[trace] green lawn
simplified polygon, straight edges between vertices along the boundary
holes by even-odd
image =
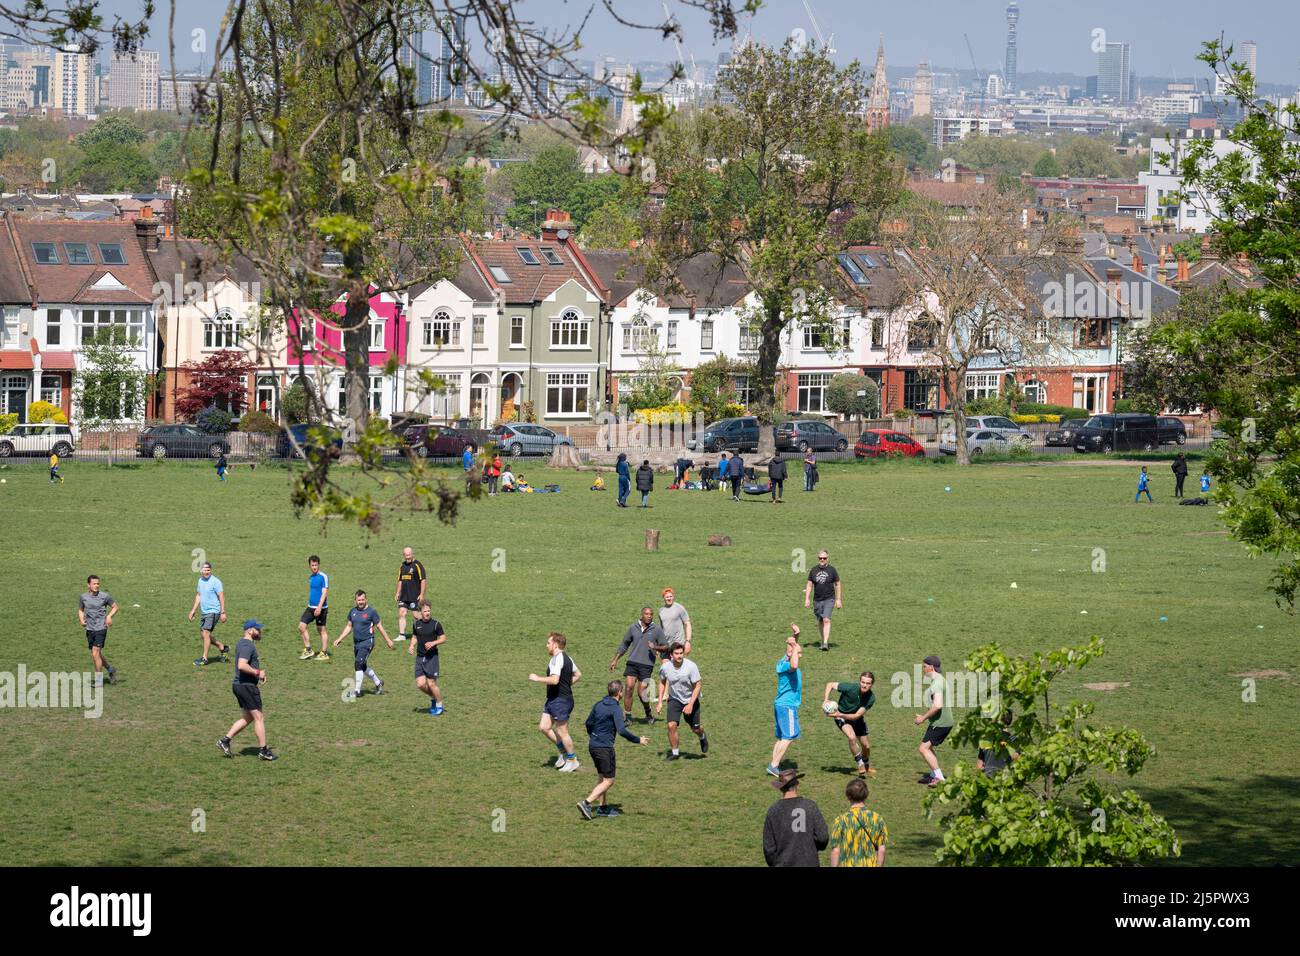
[[[98,720],[65,710],[3,709],[0,850],[8,861],[35,864],[760,864],[763,811],[775,796],[763,772],[772,744],[773,669],[792,619],[813,639],[793,550],[827,548],[845,583],[845,607],[835,615],[832,652],[806,657],[804,735],[788,755],[808,775],[804,789],[829,816],[840,811],[850,763],[844,741],[817,709],[823,683],[873,669],[880,700],[869,716],[876,766],[870,800],[891,828],[891,864],[930,865],[940,832],[922,813],[914,708],[890,706],[890,679],[933,652],[952,670],[975,645],[995,639],[1016,653],[1107,638],[1107,656],[1062,682],[1071,694],[1097,703],[1099,721],[1138,727],[1159,752],[1133,784],[1179,831],[1185,865],[1294,863],[1300,839],[1286,822],[1300,814],[1294,721],[1300,702],[1296,621],[1277,610],[1266,588],[1269,563],[1253,560],[1221,530],[1214,509],[1174,507],[1167,468],[1154,467],[1156,504],[1134,504],[1135,467],[1056,464],[957,466],[922,462],[828,465],[815,495],[790,480],[786,506],[710,493],[655,491],[650,511],[614,509],[612,492],[587,492],[588,476],[521,469],[533,483],[560,482],[561,495],[504,496],[468,505],[455,528],[422,514],[394,520],[377,536],[292,518],[284,468],[239,469],[221,486],[209,466],[170,463],[111,469],[70,462],[63,486],[49,487],[41,463],[0,468],[0,607],[5,608],[0,672],[84,670],[90,660],[75,616],[76,598],[93,570],[122,605],[106,651],[121,673]],[[581,821],[574,804],[594,782],[581,721],[601,692],[619,636],[664,585],[672,585],[694,621],[710,756],[664,764],[664,724],[651,728],[653,748],[619,743],[618,820]],[[352,657],[342,646],[331,664],[298,662],[296,622],[306,602],[306,555],[319,552],[333,584],[331,636],[338,634],[352,591],[365,587],[395,634],[392,592],[401,547],[409,543],[430,569],[434,610],[450,634],[443,658],[448,713],[437,720],[422,713],[409,656],[379,646],[371,661],[387,684],[385,696],[342,701]],[[233,643],[245,615],[269,623],[262,645],[268,725],[280,762],[222,758],[213,743],[237,715],[228,665],[197,669],[198,629],[185,618],[193,598],[195,549],[203,549],[225,583],[232,620],[218,634]],[[561,629],[582,671],[574,724],[583,769],[571,776],[549,769],[555,753],[535,730],[543,693],[525,677],[545,667],[545,633]],[[1242,703],[1242,676],[1260,671],[1256,703]],[[660,552],[643,550],[645,528],[662,530]],[[734,548],[706,547],[711,532],[731,534]],[[944,767],[974,755],[940,748]],[[1092,572],[1095,548],[1105,549],[1106,572]],[[1122,684],[1109,692],[1084,689],[1081,681]],[[494,549],[504,549],[505,572],[493,572]],[[193,832],[193,811],[205,812],[206,831]],[[251,728],[236,744],[252,748]]]

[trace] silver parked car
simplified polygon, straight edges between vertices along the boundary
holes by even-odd
[[[496,443],[502,454],[506,454],[515,457],[526,454],[540,454],[549,455],[557,445],[574,445],[570,439],[540,425],[527,423],[497,425],[489,433],[489,440]]]
[[[969,454],[973,456],[982,454],[986,452],[997,454],[1008,454],[1012,444],[1003,434],[987,429],[968,429],[966,433],[966,442]],[[949,441],[945,440],[939,444],[940,453],[955,455],[957,450],[955,440]]]
[[[15,425],[11,431],[0,436],[0,457],[39,455],[45,457],[52,453],[65,457],[74,452],[74,441],[71,427],[66,424],[44,423],[24,423]]]

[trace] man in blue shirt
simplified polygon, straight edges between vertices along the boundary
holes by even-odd
[[[309,558],[309,596],[308,605],[300,619],[299,628],[304,647],[299,660],[313,660],[330,661],[331,657],[327,650],[328,644],[327,623],[329,578],[320,569],[320,557],[312,554]],[[317,633],[321,641],[321,651],[313,655],[309,627],[313,623],[316,627]]]
[[[205,666],[209,664],[208,656],[211,645],[215,643],[219,649],[221,662],[226,662],[229,647],[212,637],[217,623],[227,621],[226,604],[222,582],[213,575],[211,563],[205,561],[201,567],[201,576],[197,584],[195,598],[187,619],[193,621],[197,612],[201,613],[200,626],[203,643],[202,657],[194,661],[194,666]]]
[[[619,697],[623,689],[622,681],[614,680],[607,685],[607,695],[594,706],[585,723],[589,738],[589,752],[598,775],[598,782],[586,799],[578,802],[578,808],[585,819],[592,820],[593,814],[610,817],[618,815],[616,811],[606,805],[607,795],[614,783],[616,766],[614,749],[616,736],[621,736],[635,743],[645,746],[650,738],[643,736],[639,737],[627,729],[619,702]],[[592,804],[598,800],[600,805],[593,811]]]
[[[799,738],[801,734],[797,712],[801,704],[802,673],[799,669],[802,650],[798,640],[800,630],[796,624],[791,623],[791,635],[787,638],[785,655],[776,664],[777,693],[774,703],[775,731],[776,739],[771,762],[765,770],[772,776],[780,776],[780,765],[792,741]]]
[[[368,658],[374,647],[374,628],[383,636],[390,650],[396,647],[384,628],[376,609],[368,605],[368,599],[365,590],[357,590],[355,598],[355,607],[349,611],[347,624],[341,634],[334,642],[335,647],[351,633],[354,637],[354,689],[346,695],[350,701],[361,697],[363,677],[369,677],[375,685],[375,695],[382,694],[383,682],[368,664]]]

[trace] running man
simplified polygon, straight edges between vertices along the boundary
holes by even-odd
[[[101,686],[103,682],[103,672],[107,671],[108,683],[115,683],[116,670],[103,655],[105,641],[114,616],[120,610],[117,602],[106,592],[100,591],[100,576],[92,574],[87,579],[88,590],[80,595],[78,613],[80,624],[85,631],[89,649],[95,666],[95,684]]]
[[[243,623],[244,635],[236,646],[236,666],[232,682],[232,689],[243,714],[217,742],[219,749],[228,757],[234,757],[230,746],[232,738],[252,723],[259,746],[258,757],[263,760],[272,761],[278,759],[267,745],[266,731],[259,685],[266,682],[266,670],[260,668],[260,661],[255,641],[260,640],[263,627],[258,621],[249,619]]]
[[[444,711],[441,692],[437,682],[440,670],[439,648],[447,640],[442,624],[432,617],[429,601],[422,601],[413,624],[412,635],[407,653],[416,655],[415,676],[418,689],[433,699],[428,714],[439,717]]]
[[[59,457],[56,453],[52,451],[49,456],[49,479],[51,484],[57,483],[62,484],[64,480],[63,476],[59,474]]]
[[[836,569],[828,564],[828,553],[824,549],[818,553],[818,565],[809,572],[805,592],[805,608],[812,607],[820,628],[821,638],[820,650],[828,652],[832,610],[842,608],[842,595],[840,578]]]
[[[670,659],[661,666],[659,682],[659,698],[656,708],[656,714],[662,709],[664,698],[668,699],[668,733],[670,750],[665,759],[669,762],[680,758],[678,728],[683,715],[691,729],[699,739],[701,755],[707,755],[709,747],[707,736],[702,729],[700,696],[701,692],[701,677],[697,664],[685,658],[685,647],[676,642],[672,647]]]
[[[351,633],[354,637],[354,672],[355,682],[353,691],[347,694],[349,700],[359,699],[362,694],[362,677],[369,677],[375,686],[375,695],[382,694],[383,682],[367,662],[375,643],[373,630],[377,628],[391,651],[396,646],[389,637],[381,622],[378,611],[369,605],[365,590],[357,590],[355,597],[355,607],[349,610],[347,623],[342,633],[334,642],[335,647]]]
[[[924,694],[927,704],[927,712],[915,716],[914,722],[918,727],[924,720],[929,722],[918,751],[931,769],[918,782],[933,787],[946,780],[932,749],[944,741],[953,728],[953,718],[944,694],[944,681],[941,671],[940,658],[932,655],[923,659],[922,667],[927,683]]]
[[[299,630],[304,645],[299,660],[312,660],[331,661],[331,656],[328,651],[328,635],[326,630],[328,611],[328,595],[329,583],[328,576],[320,570],[320,557],[312,554],[309,558],[309,598],[308,605],[299,621]],[[317,633],[321,641],[321,651],[313,655],[309,627],[313,623],[316,627]]]
[[[797,712],[801,704],[802,674],[799,668],[802,651],[799,641],[800,630],[796,624],[791,623],[791,635],[787,638],[785,654],[776,664],[777,690],[774,707],[776,742],[773,750],[771,763],[765,768],[769,775],[780,777],[780,765],[792,741],[798,739],[801,735]]]
[[[609,665],[609,670],[613,672],[619,659],[627,652],[628,658],[624,671],[625,688],[624,697],[624,720],[629,724],[632,719],[632,703],[634,696],[638,696],[641,688],[651,680],[655,658],[655,651],[664,645],[664,632],[654,621],[654,611],[649,605],[641,609],[640,618],[629,627]],[[648,723],[653,723],[655,719],[645,696],[640,696],[645,718]]]
[[[874,674],[869,671],[863,671],[858,682],[831,682],[826,685],[823,703],[829,703],[832,692],[839,693],[837,709],[827,713],[848,739],[851,754],[856,762],[859,776],[876,775],[876,770],[870,767],[870,743],[865,713],[876,703],[873,690]]]
[[[607,805],[607,796],[614,783],[616,770],[615,751],[615,737],[620,735],[633,742],[645,746],[649,739],[643,735],[639,737],[628,729],[622,718],[618,701],[623,685],[619,680],[612,680],[607,686],[607,696],[595,704],[585,723],[589,738],[589,752],[599,778],[597,783],[587,798],[578,803],[579,811],[586,820],[591,820],[594,815],[609,817],[619,816],[618,812]],[[600,805],[593,809],[592,803],[598,800]]]
[[[538,730],[560,751],[555,766],[562,772],[572,772],[578,770],[579,765],[568,729],[569,718],[574,706],[572,687],[582,677],[581,672],[565,651],[567,639],[562,633],[552,632],[548,635],[546,647],[549,658],[547,675],[542,677],[530,672],[528,680],[547,685],[547,695]]]
[[[227,619],[226,604],[222,582],[214,576],[210,562],[204,562],[201,567],[201,576],[197,584],[194,602],[188,617],[190,621],[194,620],[196,612],[201,613],[200,625],[203,642],[202,657],[194,661],[194,666],[205,666],[209,664],[208,656],[211,645],[215,644],[219,648],[221,662],[225,662],[229,647],[216,640],[213,633],[218,622],[224,623]]]
[[[406,547],[403,551],[403,561],[400,567],[395,595],[395,600],[398,606],[398,626],[399,640],[405,640],[407,635],[406,628],[406,618],[408,609],[414,612],[418,609],[421,601],[425,600],[427,583],[427,578],[424,566],[414,557],[412,548]]]

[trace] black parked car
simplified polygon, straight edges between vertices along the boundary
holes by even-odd
[[[1075,443],[1076,435],[1088,419],[1072,419],[1061,421],[1056,428],[1047,433],[1045,440],[1046,446],[1072,447]]]
[[[842,452],[848,450],[849,444],[847,437],[824,422],[806,419],[781,422],[774,426],[775,447],[776,451],[833,451]]]
[[[185,424],[156,425],[145,429],[137,437],[137,454],[141,457],[152,457],[156,459],[172,458],[217,458],[230,452],[231,446],[223,435],[208,433],[194,425]]]
[[[318,446],[314,444],[310,434],[310,429],[316,426],[305,424],[296,424],[290,426],[288,430],[281,429],[277,441],[277,456],[285,458],[293,457],[301,459],[302,455],[295,451],[293,443],[290,439],[290,432],[293,439],[300,447],[309,452]],[[329,428],[328,432],[331,437],[331,445],[337,449],[342,449],[342,436],[338,433],[337,429]]]
[[[1157,417],[1157,426],[1159,441],[1162,444],[1175,443],[1179,445],[1184,445],[1187,439],[1186,426],[1180,419],[1168,416]]]
[[[698,439],[692,439],[687,442],[688,448],[710,452],[718,452],[726,450],[757,451],[759,443],[759,426],[757,418],[751,416],[723,419],[708,425]]]
[[[1134,450],[1152,450],[1158,447],[1159,441],[1156,417],[1148,414],[1125,413],[1096,415],[1090,417],[1077,434],[1074,447],[1077,452],[1104,452]]]

